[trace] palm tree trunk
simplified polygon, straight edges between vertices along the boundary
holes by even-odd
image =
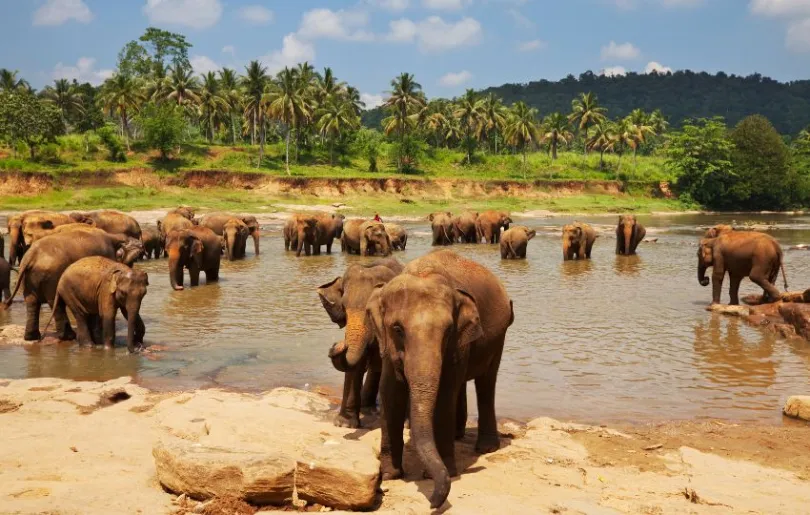
[[[260,167],[263,160],[264,154],[265,134],[263,117],[260,113],[259,120],[261,125],[260,130],[260,145],[259,158],[257,164],[257,168]]]
[[[233,113],[234,112],[231,112],[230,117],[231,124],[232,140],[232,145],[236,145],[236,130],[235,119]]]
[[[552,136],[551,148],[552,150],[552,161],[556,160],[558,156],[557,151],[558,142],[556,136]]]
[[[603,170],[604,168],[604,148],[600,149],[600,170]]]
[[[291,128],[288,124],[286,135],[286,161],[285,159],[286,167],[286,172],[288,176],[290,175],[289,160],[289,154],[290,138]]]
[[[524,181],[527,177],[527,170],[526,172],[527,164],[527,150],[526,145],[524,145],[523,152],[523,175]]]
[[[257,111],[254,107],[253,111],[252,122],[252,128],[251,145],[255,145],[256,135],[257,115]]]
[[[124,136],[126,146],[128,152],[130,151],[129,134],[127,118],[125,109],[122,109],[121,113],[122,125],[122,132]]]
[[[584,142],[583,140],[584,146],[584,155],[587,156],[588,154],[588,128],[586,125],[584,128]]]

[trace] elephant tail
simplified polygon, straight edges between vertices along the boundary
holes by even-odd
[[[788,291],[789,289],[788,283],[784,267],[784,264],[783,260],[780,260],[780,267],[782,274],[784,283],[785,291]]]
[[[10,308],[14,298],[17,294],[24,280],[25,273],[27,268],[21,265],[18,271],[18,277],[17,282],[14,289],[12,293],[8,298],[3,304],[3,308],[8,309]]]
[[[55,297],[50,317],[44,329],[42,330],[39,342],[43,340],[48,329],[54,318],[58,305],[60,301],[60,296],[57,290]]]

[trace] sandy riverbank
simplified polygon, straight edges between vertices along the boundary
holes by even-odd
[[[0,513],[100,514],[117,513],[191,513],[199,504],[193,501],[176,504],[177,495],[163,491],[153,453],[156,444],[241,453],[266,453],[306,457],[307,469],[295,468],[295,498],[330,497],[305,474],[318,470],[330,473],[329,484],[347,485],[340,473],[356,483],[375,466],[380,431],[336,429],[329,421],[333,414],[329,402],[318,394],[282,389],[258,396],[210,390],[155,394],[123,378],[103,384],[44,378],[0,382],[0,421],[4,436],[0,441]],[[807,426],[777,427],[741,426],[726,422],[676,423],[618,428],[582,426],[538,417],[526,424],[504,423],[505,436],[500,451],[483,457],[473,454],[474,427],[456,449],[465,472],[453,482],[447,513],[647,513],[803,513],[810,504],[810,441]],[[381,513],[427,513],[431,482],[421,480],[422,469],[411,448],[406,450],[406,480],[384,482],[374,504]],[[244,484],[246,477],[236,465],[208,482],[209,487]],[[212,504],[198,512],[217,513]]]

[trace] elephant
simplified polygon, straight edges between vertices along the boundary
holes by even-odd
[[[427,219],[431,222],[432,238],[432,246],[444,246],[451,245],[455,242],[456,236],[452,213],[448,212],[437,212],[429,215]]]
[[[228,260],[244,259],[246,252],[246,245],[249,234],[249,230],[246,224],[238,218],[232,218],[224,225],[222,238]]]
[[[9,261],[12,266],[21,262],[27,247],[24,241],[22,230],[23,220],[30,215],[46,215],[52,212],[40,210],[29,210],[9,217],[7,221],[7,227],[10,241],[9,244]]]
[[[185,218],[190,221],[194,221],[195,213],[196,209],[186,206],[181,206],[174,209],[167,214],[177,214]]]
[[[327,254],[331,254],[331,250],[335,239],[341,239],[344,226],[345,216],[341,214],[318,213],[315,215],[317,222],[317,226],[316,230],[318,238],[316,244],[317,250],[316,254],[320,254],[320,246],[325,245]]]
[[[6,259],[5,258],[5,240],[1,233],[0,235],[0,258]]]
[[[25,216],[22,220],[22,236],[26,250],[32,244],[35,237],[43,235],[45,231],[52,230],[59,226],[69,224],[74,222],[69,216],[58,213],[49,213],[45,214],[34,214]]]
[[[234,254],[236,259],[245,257],[247,240],[248,236],[253,236],[255,254],[259,255],[259,227],[255,217],[251,216],[241,216],[226,214],[217,213],[205,215],[199,222],[199,225],[207,227],[220,236],[225,236],[225,227],[229,222],[234,226],[230,230],[230,236],[226,240],[226,249],[229,241],[232,241],[239,244],[235,248]],[[246,231],[245,235],[240,235],[239,241],[237,241],[235,232],[241,233]],[[239,227],[238,231],[234,227]]]
[[[723,234],[734,231],[734,229],[731,225],[720,224],[715,226],[708,229],[703,237],[708,239],[715,238]]]
[[[381,369],[379,349],[373,338],[373,333],[366,317],[366,304],[376,286],[387,282],[402,271],[403,267],[395,258],[377,259],[367,264],[354,264],[348,267],[343,276],[319,287],[317,291],[323,306],[332,321],[345,331],[344,340],[333,345],[329,352],[329,356],[338,371],[344,372],[344,387],[340,411],[335,419],[335,425],[341,427],[360,428],[360,409],[376,408]],[[361,346],[365,347],[364,356],[358,357],[354,354]],[[349,368],[347,361],[349,357],[355,364]],[[367,379],[363,385],[364,373]]]
[[[478,226],[477,221],[479,216],[479,212],[473,212],[467,211],[457,216],[453,217],[453,223],[455,230],[455,235],[459,243],[480,243],[482,238]]]
[[[500,250],[502,259],[525,259],[528,242],[536,236],[536,231],[521,225],[516,225],[505,231],[501,237],[500,244]]]
[[[143,256],[145,259],[149,259],[153,258],[158,259],[163,251],[165,243],[165,236],[160,233],[157,228],[145,227],[142,230],[141,240],[144,247],[144,252]]]
[[[87,232],[88,231],[101,230],[89,224],[74,222],[47,229],[44,229],[40,227],[29,227],[28,239],[32,243],[52,234],[58,234],[70,232],[81,231]]]
[[[632,215],[620,215],[616,231],[617,242],[616,245],[616,255],[635,255],[637,247],[643,240],[646,235],[646,231],[645,227],[637,222],[636,216]]]
[[[403,227],[397,224],[389,223],[383,223],[384,227],[389,237],[391,244],[393,250],[397,250],[404,251],[406,248],[408,236],[407,230]]]
[[[194,226],[189,229],[170,232],[167,236],[166,248],[169,260],[168,264],[170,283],[172,288],[177,291],[183,290],[184,274],[184,269],[188,267],[191,287],[195,287],[199,285],[200,272],[205,272],[207,284],[218,281],[222,250],[222,238],[206,227]]]
[[[741,280],[746,277],[763,289],[767,298],[774,302],[780,299],[781,294],[774,284],[781,268],[786,291],[788,286],[783,263],[783,252],[778,242],[772,237],[766,234],[744,231],[731,231],[714,238],[701,240],[698,251],[698,281],[703,287],[708,286],[709,280],[706,276],[706,269],[713,266],[712,281],[712,304],[720,304],[722,284],[727,271],[730,278],[729,294],[732,305],[739,305],[738,293]]]
[[[58,283],[51,320],[46,325],[46,329],[55,316],[66,317],[66,306],[73,314],[76,321],[76,338],[80,345],[102,344],[112,349],[115,339],[115,319],[119,309],[128,322],[127,345],[129,353],[134,353],[137,346],[142,347],[145,330],[145,325],[140,315],[141,303],[147,292],[148,276],[146,272],[133,269],[104,257],[94,256],[81,259],[68,267],[62,275]],[[97,338],[96,330],[100,324],[101,338]],[[66,339],[70,335],[61,334],[60,339]]]
[[[479,453],[493,452],[500,447],[494,401],[496,381],[507,330],[514,321],[512,303],[501,281],[484,266],[444,248],[410,262],[403,272],[375,290],[368,302],[366,310],[382,355],[382,372],[380,388],[382,407],[381,476],[384,481],[403,476],[403,429],[406,416],[410,419],[411,441],[435,486],[429,502],[433,509],[439,508],[447,498],[450,488],[450,478],[458,474],[454,452],[454,440],[464,437],[467,416],[466,381],[475,380],[479,419],[476,449]],[[362,352],[347,353],[347,362],[359,361]]]
[[[143,254],[142,242],[122,235],[109,234],[99,229],[49,235],[33,243],[20,264],[18,278],[13,294],[5,303],[6,308],[10,307],[14,296],[22,286],[27,312],[26,328],[24,338],[28,341],[40,341],[39,319],[41,304],[46,303],[53,307],[58,283],[63,273],[71,264],[85,257],[100,256],[116,260],[129,267]],[[67,318],[57,314],[56,320],[58,332],[64,336],[73,336]]]
[[[512,220],[508,212],[500,211],[494,211],[490,210],[484,212],[479,215],[476,224],[479,232],[485,243],[496,244],[500,242],[501,228],[508,230]]]
[[[301,256],[302,249],[308,257],[314,252],[317,256],[320,252],[320,248],[317,244],[319,237],[317,232],[318,220],[315,215],[307,214],[295,214],[290,217],[283,228],[283,233],[285,245],[285,250],[295,250],[297,258]]]
[[[168,234],[174,231],[188,230],[195,226],[191,220],[181,214],[175,213],[169,213],[161,220],[157,222],[158,229],[165,241]]]
[[[249,232],[250,237],[252,237],[254,244],[254,252],[257,257],[260,253],[260,226],[255,216],[249,216],[251,215],[241,217],[242,221],[247,225]]]
[[[137,239],[141,239],[141,228],[138,222],[134,218],[119,211],[109,210],[101,210],[103,211],[79,212],[74,212],[69,215],[74,222],[92,225],[109,233],[116,234],[123,234],[131,238]]]
[[[564,261],[579,259],[590,259],[592,249],[597,237],[596,233],[590,225],[574,221],[574,224],[564,225],[562,232],[563,236],[562,241]]]
[[[369,221],[360,219],[361,220],[350,220],[345,223],[341,241],[341,246],[342,250],[348,253],[354,253],[364,256],[377,255],[383,257],[391,256],[392,251],[392,247],[390,238],[382,222]]]
[[[10,278],[11,266],[7,260],[4,257],[0,256],[0,295],[1,293],[0,300],[6,301],[10,300],[11,296],[10,287]]]

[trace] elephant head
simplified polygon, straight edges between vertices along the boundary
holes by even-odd
[[[74,212],[69,215],[72,221],[76,223],[81,223],[93,226],[95,226],[95,220],[91,217],[89,213]]]
[[[188,230],[172,231],[167,237],[166,250],[168,254],[168,264],[170,279],[170,283],[173,289],[179,291],[184,289],[182,284],[183,268],[189,266],[193,261],[200,268],[202,268],[203,254],[204,247],[201,240]]]
[[[619,218],[617,232],[623,236],[624,246],[623,251],[624,255],[630,255],[633,247],[633,243],[635,240],[637,235],[638,227],[636,216],[632,215],[620,215]]]
[[[9,249],[9,263],[13,265],[15,261],[22,258],[22,253],[24,253],[24,242],[22,236],[22,217],[18,215],[9,218],[7,226],[10,240]]]
[[[299,256],[304,248],[305,244],[311,244],[316,242],[317,230],[317,220],[315,217],[306,215],[296,215],[293,219],[293,229],[297,237],[297,244],[296,255]]]
[[[584,236],[582,227],[575,224],[573,225],[567,225],[563,227],[563,252],[566,257],[569,256],[573,249],[578,248],[581,243]]]
[[[116,250],[116,260],[128,267],[132,268],[135,262],[143,255],[144,249],[143,242],[138,239],[132,238],[122,235],[107,235],[113,239]]]
[[[508,212],[501,212],[500,214],[499,223],[503,228],[504,230],[508,230],[513,222]]]
[[[116,304],[126,309],[128,326],[127,341],[128,351],[135,352],[135,344],[140,342],[136,342],[136,322],[140,309],[142,301],[147,292],[148,281],[148,277],[147,273],[136,269],[123,271],[119,269],[112,271],[109,283],[109,291],[114,297]]]
[[[380,223],[365,223],[362,227],[363,232],[361,236],[361,255],[365,255],[371,253],[385,257],[392,255],[392,247],[389,235],[385,229],[384,224]]]
[[[233,260],[239,257],[240,250],[242,243],[247,239],[249,232],[248,226],[238,219],[230,219],[223,227],[223,246],[228,260]]]
[[[175,213],[180,215],[184,217],[193,222],[195,214],[195,209],[187,206],[181,206],[170,212]]]
[[[720,224],[708,229],[703,237],[708,239],[715,238],[721,235],[726,233],[733,232],[734,228],[730,225]]]
[[[259,255],[259,249],[260,227],[258,222],[255,216],[246,216],[242,218],[242,220],[248,228],[249,234],[253,239],[254,245],[254,250],[256,255]]]
[[[431,499],[431,507],[435,509],[444,504],[450,489],[450,476],[436,448],[433,425],[439,387],[446,361],[461,360],[468,353],[471,343],[483,336],[478,307],[474,298],[467,292],[451,287],[443,277],[436,275],[422,277],[407,274],[397,276],[384,286],[375,291],[367,305],[367,312],[382,355],[392,366],[397,380],[408,384],[410,402],[409,416],[412,439],[421,460],[434,481],[434,489]]]
[[[342,235],[343,231],[343,227],[345,219],[345,216],[341,214],[333,214],[332,216],[335,221],[335,238],[340,239]]]
[[[716,242],[716,239],[702,239],[699,245],[697,254],[698,260],[698,281],[704,287],[709,285],[710,281],[706,276],[706,270],[714,265],[714,246]]]

